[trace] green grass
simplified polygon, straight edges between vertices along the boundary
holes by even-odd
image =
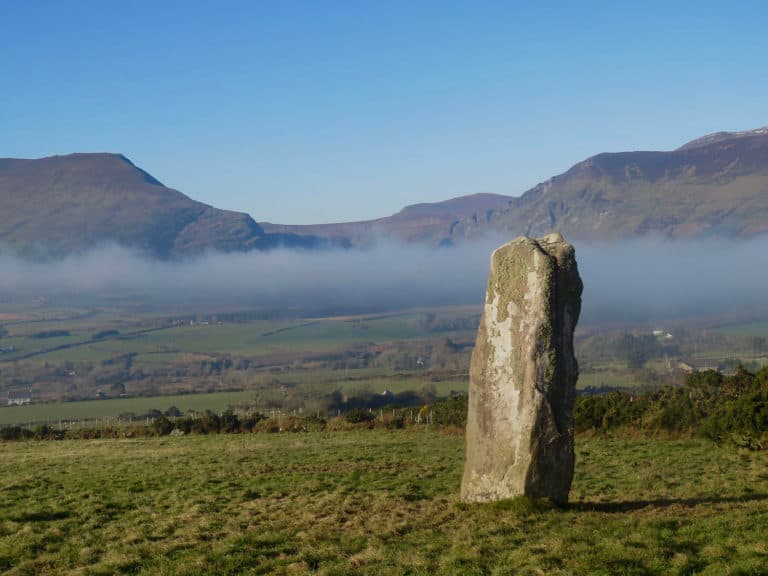
[[[357,345],[417,339],[453,336],[470,332],[430,334],[420,323],[421,313],[411,313],[369,318],[330,318],[275,321],[254,320],[244,323],[217,323],[174,326],[129,338],[113,338],[96,342],[88,342],[95,332],[108,328],[118,328],[124,337],[138,330],[157,327],[157,319],[125,327],[117,323],[116,316],[105,316],[103,325],[95,323],[103,317],[97,314],[86,327],[64,321],[56,323],[13,327],[11,335],[1,340],[4,347],[14,346],[15,352],[0,356],[0,362],[8,362],[27,354],[45,352],[34,357],[34,362],[96,362],[118,355],[130,353],[143,354],[170,353],[229,354],[257,357],[273,354],[321,353],[341,350]],[[71,336],[42,339],[34,339],[29,334],[45,329],[70,329]],[[66,350],[44,351],[65,344],[79,344]]]
[[[625,362],[615,361],[606,361],[596,362],[589,364],[580,365],[579,376],[577,383],[577,389],[583,389],[589,387],[599,388],[605,386],[616,388],[629,388],[636,387],[639,383],[628,368]]]
[[[215,412],[223,411],[230,405],[247,402],[253,402],[255,393],[248,391],[240,392],[222,392],[114,399],[38,404],[0,408],[0,426],[9,425],[21,425],[50,422],[56,422],[60,420],[91,420],[117,417],[121,414],[129,412],[139,415],[144,414],[153,409],[164,411],[174,405],[183,412],[190,410],[201,411],[209,409]]]
[[[465,505],[457,500],[464,457],[464,438],[419,431],[358,431],[349,433],[244,435],[123,440],[9,443],[0,445],[0,459],[14,464],[0,469],[0,569],[9,574],[463,574],[764,574],[768,565],[768,457],[764,454],[717,447],[703,440],[684,440],[579,438],[571,506],[565,510],[520,500],[484,505]]]
[[[399,393],[407,391],[420,391],[426,388],[433,390],[438,397],[447,397],[452,392],[466,392],[468,388],[468,375],[457,375],[456,377],[434,380],[429,373],[419,373],[396,376],[359,377],[357,373],[364,370],[350,370],[349,374],[355,377],[346,379],[344,370],[318,372],[313,379],[301,378],[294,378],[289,374],[280,376],[279,381],[296,383],[300,391],[309,394],[328,394],[338,389],[350,395],[357,395],[363,393],[381,393],[387,390],[394,393]]]
[[[438,397],[447,397],[452,392],[466,392],[468,388],[468,376],[457,380],[448,380],[434,381],[416,376],[412,378],[395,379],[387,378],[365,379],[347,382],[332,382],[325,385],[332,390],[338,387],[345,392],[353,394],[362,391],[367,391],[379,394],[385,390],[395,393],[399,393],[407,391],[419,391],[426,387],[431,388]]]
[[[214,324],[199,326],[183,326],[148,334],[146,341],[150,345],[169,347],[183,352],[247,354],[252,356],[281,352],[297,352],[333,350],[351,345],[425,337],[430,335],[417,324],[418,315],[405,315],[358,322],[336,319],[304,320],[280,323],[268,322],[250,322],[246,324]]]
[[[115,417],[128,412],[140,415],[154,409],[165,411],[173,405],[183,412],[190,410],[200,411],[209,410],[220,412],[232,405],[255,404],[257,399],[255,390],[244,391],[165,395],[148,397],[62,402],[36,403],[25,406],[0,406],[0,426],[15,425],[30,425],[42,423],[56,423],[60,420],[98,420]],[[386,390],[395,393],[407,391],[420,391],[428,387],[439,397],[447,397],[452,392],[466,392],[468,381],[466,377],[434,381],[423,375],[397,378],[378,376],[344,379],[344,371],[309,371],[309,375],[301,373],[282,375],[280,381],[295,382],[300,392],[307,397],[319,397],[339,390],[352,396],[364,393],[380,393]],[[265,398],[269,396],[280,396],[279,384],[272,384],[270,375],[260,384],[265,388],[258,393]],[[373,369],[359,372],[375,374],[380,371]]]
[[[757,321],[755,322],[751,322],[739,324],[730,324],[717,329],[717,331],[726,334],[740,336],[747,336],[768,337],[768,321]]]
[[[75,362],[73,363],[86,362],[98,363],[103,360],[132,353],[151,357],[159,352],[169,352],[157,343],[150,343],[145,335],[130,339],[109,339],[92,343],[87,343],[70,349],[48,352],[33,359],[38,363],[45,361],[51,363]]]

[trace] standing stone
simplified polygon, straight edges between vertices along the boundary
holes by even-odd
[[[467,431],[467,455],[461,490],[462,500],[480,502],[497,500],[522,495],[536,498],[547,497],[557,502],[567,503],[574,467],[574,423],[572,414],[578,370],[573,347],[573,334],[580,313],[582,287],[573,247],[557,233],[537,239],[520,237],[494,251],[492,258],[485,305],[471,361]]]

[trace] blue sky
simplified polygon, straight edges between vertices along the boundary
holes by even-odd
[[[37,157],[81,151],[119,151],[169,186],[215,206],[248,212],[259,221],[302,223],[355,220],[388,215],[406,205],[480,192],[516,195],[596,152],[640,149],[670,149],[708,132],[754,128],[768,124],[767,2],[555,2],[347,1],[145,2],[0,0],[0,157]]]

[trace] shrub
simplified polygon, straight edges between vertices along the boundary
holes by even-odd
[[[18,426],[8,426],[6,427],[0,428],[0,439],[7,441],[29,439],[33,437],[33,433],[29,430]]]
[[[349,411],[345,416],[346,420],[351,423],[357,423],[368,422],[373,421],[375,417],[372,413],[367,410],[360,408],[356,408]]]
[[[154,434],[159,435],[166,435],[170,434],[174,427],[173,423],[164,416],[160,416],[153,421],[151,425],[151,429]]]
[[[637,395],[616,391],[602,395],[578,396],[574,408],[575,427],[577,431],[594,430],[604,431],[614,428],[631,426],[648,430],[664,430],[670,432],[697,431],[716,441],[730,440],[741,446],[757,449],[768,448],[768,368],[764,368],[756,374],[752,374],[740,366],[733,375],[728,376],[712,371],[695,372],[688,376],[684,385],[678,388],[667,386]]]
[[[405,420],[403,415],[397,415],[385,414],[382,418],[382,425],[387,429],[400,429],[404,428],[405,424]]]
[[[468,407],[468,396],[465,394],[457,394],[445,400],[435,403],[432,409],[432,413],[433,423],[442,426],[466,427]]]
[[[245,420],[243,420],[241,425],[243,430],[250,432],[254,431],[258,423],[267,418],[266,416],[258,412],[256,412],[248,415]]]
[[[57,439],[64,436],[58,432],[48,425],[41,425],[36,427],[33,433],[35,439],[42,440]]]
[[[239,419],[237,415],[231,410],[227,410],[221,415],[220,419],[220,423],[219,432],[229,433],[238,432],[241,430],[241,424]]]

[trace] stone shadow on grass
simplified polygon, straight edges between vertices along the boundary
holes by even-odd
[[[679,498],[668,498],[614,502],[591,502],[587,501],[570,503],[564,506],[565,509],[582,512],[622,513],[651,507],[662,508],[675,506],[690,507],[712,504],[727,504],[753,502],[768,500],[768,494],[757,493],[739,496],[721,497]]]

